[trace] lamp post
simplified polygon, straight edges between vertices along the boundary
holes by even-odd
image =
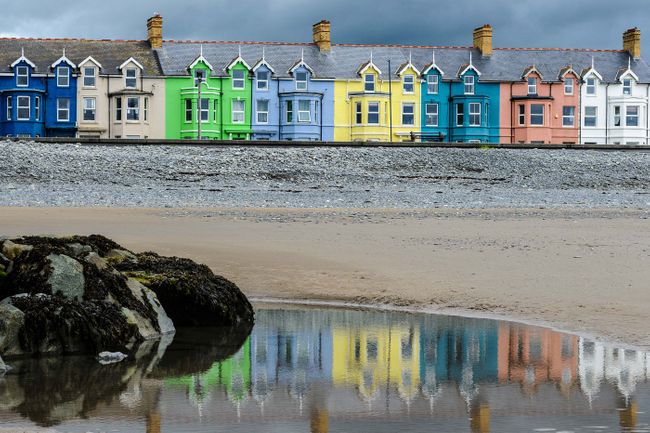
[[[202,136],[201,125],[202,121],[201,117],[202,111],[201,112],[202,96],[202,84],[206,81],[202,71],[196,71],[201,73],[196,73],[195,84],[198,88],[198,94],[197,109],[198,117],[197,115],[198,135],[198,140],[202,140]]]

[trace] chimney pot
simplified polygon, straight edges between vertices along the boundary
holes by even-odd
[[[491,25],[487,24],[483,26],[474,29],[473,34],[473,46],[481,52],[482,56],[487,57],[491,56],[492,52],[492,44],[493,30]]]
[[[626,30],[623,34],[623,49],[629,53],[634,59],[639,59],[641,56],[641,31],[637,27]]]
[[[321,52],[327,52],[331,51],[331,25],[329,21],[325,20],[321,20],[321,21],[313,25],[313,41],[318,47]]]
[[[151,48],[162,48],[163,34],[162,36],[163,18],[159,13],[155,13],[154,15],[147,20],[148,41],[149,41]]]

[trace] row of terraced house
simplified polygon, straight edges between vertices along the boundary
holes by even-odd
[[[157,14],[147,20],[148,40],[111,40],[0,38],[0,136],[239,140],[330,141],[424,141],[508,143],[650,144],[649,104],[650,92],[650,67],[641,57],[641,34],[637,27],[624,32],[622,50],[493,48],[491,25],[474,29],[472,47],[331,44],[330,22],[322,21],[313,26],[313,43],[183,41],[163,40],[163,18]]]

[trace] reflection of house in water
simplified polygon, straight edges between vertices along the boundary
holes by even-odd
[[[624,399],[628,400],[633,394],[638,383],[646,381],[650,378],[650,354],[630,349],[607,347],[602,344],[580,338],[579,346],[580,370],[581,387],[584,394],[591,400],[598,394],[603,379],[617,386],[618,391]]]
[[[495,322],[480,321],[482,326],[467,326],[467,319],[451,318],[443,322],[437,318],[425,318],[423,324],[421,336],[420,376],[422,381],[422,390],[425,397],[431,399],[442,382],[454,382],[458,384],[459,390],[467,402],[476,397],[478,393],[478,381],[493,381],[497,374],[498,332]]]
[[[562,392],[567,393],[572,385],[576,382],[578,370],[578,337],[562,334],[551,330],[524,326],[503,324],[499,328],[499,366],[498,377],[500,381],[507,381],[520,382],[527,393],[534,393],[538,385],[544,382],[553,382],[559,385]]]
[[[380,388],[392,384],[397,390],[401,398],[408,403],[416,397],[419,389],[419,368],[420,352],[419,329],[412,325],[399,323],[363,326],[359,323],[355,326],[333,327],[333,367],[332,374],[334,385],[355,385],[361,398],[369,403],[377,397]]]
[[[332,336],[325,313],[320,313],[324,316],[319,318],[319,312],[285,311],[263,310],[262,314],[258,314],[256,326],[251,336],[252,394],[254,399],[263,407],[265,401],[269,398],[272,388],[283,385],[288,386],[290,395],[302,404],[308,385],[315,382],[329,382],[332,374]]]

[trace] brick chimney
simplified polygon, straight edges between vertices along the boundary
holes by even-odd
[[[635,59],[641,58],[641,31],[637,27],[626,30],[623,35],[623,49],[628,52]]]
[[[163,38],[162,34],[163,20],[162,16],[158,13],[156,13],[147,20],[148,41],[149,41],[151,48],[162,48],[162,44]]]
[[[321,21],[313,25],[313,41],[318,47],[321,52],[327,52],[331,51],[331,25],[329,21],[325,20],[321,20]]]
[[[491,25],[487,24],[483,26],[473,30],[473,46],[481,51],[482,56],[489,57],[492,53],[492,48],[493,30]]]

